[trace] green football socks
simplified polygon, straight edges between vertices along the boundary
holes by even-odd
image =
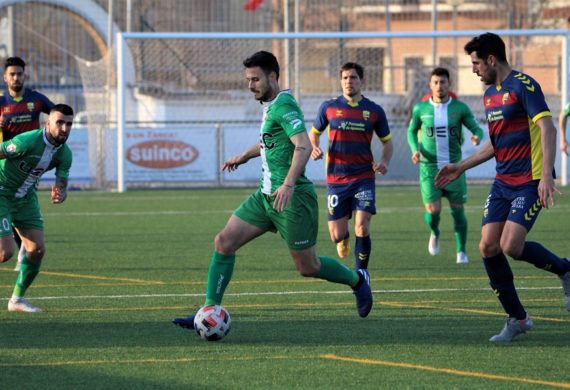
[[[324,256],[320,256],[319,258],[321,265],[319,273],[313,277],[336,283],[340,283],[354,287],[359,283],[359,277],[357,273],[338,261],[336,259]]]
[[[424,217],[427,224],[432,234],[436,236],[439,236],[440,232],[439,228],[440,218],[440,213],[434,214],[430,214],[432,213],[425,212]]]
[[[40,264],[31,263],[27,254],[25,254],[22,260],[20,271],[17,278],[15,287],[13,291],[13,297],[24,297],[25,293],[28,288],[32,283],[39,272]]]
[[[228,255],[224,255],[214,251],[211,261],[208,273],[208,278],[205,305],[220,305],[226,288],[231,279],[235,263],[235,254]]]
[[[457,248],[457,252],[462,252],[466,253],[466,249],[467,233],[468,225],[463,206],[459,208],[451,208],[451,212],[453,220],[455,236]]]

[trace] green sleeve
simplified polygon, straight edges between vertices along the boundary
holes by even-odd
[[[287,96],[288,99],[284,99],[283,103],[278,105],[274,114],[275,120],[279,123],[286,133],[289,138],[296,134],[303,132],[306,132],[306,128],[303,114],[301,109],[295,101]]]
[[[470,130],[472,134],[476,136],[481,140],[483,140],[484,135],[483,131],[479,125],[473,114],[467,105],[463,103],[463,124]]]
[[[421,128],[421,122],[419,112],[418,105],[415,105],[412,112],[412,116],[410,122],[407,132],[407,138],[410,149],[413,155],[419,148],[418,141],[418,132]]]
[[[72,163],[72,153],[70,148],[66,145],[58,152],[62,154],[59,158],[59,162],[56,166],[55,171],[55,176],[63,178],[69,178],[69,173]]]

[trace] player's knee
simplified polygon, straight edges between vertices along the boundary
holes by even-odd
[[[501,247],[504,253],[512,258],[516,260],[520,258],[522,251],[523,248],[516,244],[516,243],[509,242],[507,243],[501,244]]]
[[[216,236],[214,240],[214,244],[215,250],[219,253],[223,254],[227,254],[234,253],[233,246],[230,239],[229,240],[223,232],[219,232]]]
[[[41,245],[38,245],[31,248],[32,249],[27,249],[26,252],[28,259],[33,262],[38,262],[42,260],[45,254],[45,246]]]
[[[501,248],[499,244],[500,243],[494,243],[488,242],[481,240],[479,244],[479,250],[482,257],[487,258],[495,256],[501,252]]]
[[[369,236],[370,233],[369,226],[367,226],[363,224],[358,224],[360,225],[355,225],[355,235],[358,237],[364,237]]]
[[[331,241],[335,243],[337,243],[345,239],[347,235],[347,232],[333,231],[335,232],[330,232]]]

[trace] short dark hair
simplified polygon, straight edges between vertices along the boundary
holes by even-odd
[[[69,116],[73,116],[74,114],[72,107],[66,104],[57,104],[50,110],[50,114],[52,112],[59,112],[64,115]]]
[[[449,81],[450,79],[450,74],[448,70],[448,69],[441,67],[437,67],[432,70],[430,77],[431,79],[431,76],[445,76]]]
[[[23,68],[21,69],[25,69],[26,64],[23,59],[22,59],[19,57],[10,57],[5,60],[4,70],[11,66],[18,66]]]
[[[341,66],[339,74],[340,73],[341,78],[342,77],[342,73],[343,71],[347,71],[351,69],[354,69],[357,73],[360,79],[364,79],[364,68],[360,64],[353,62],[348,62]]]
[[[280,69],[279,64],[276,58],[272,53],[265,51],[258,51],[243,61],[243,65],[247,68],[260,67],[267,75],[271,72],[275,72],[278,80]]]
[[[463,47],[467,54],[471,54],[472,52],[476,52],[476,55],[487,62],[489,55],[493,55],[499,62],[505,63],[507,62],[506,55],[506,50],[504,41],[497,35],[493,33],[488,32],[475,37]]]

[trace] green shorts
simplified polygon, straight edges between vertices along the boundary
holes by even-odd
[[[465,173],[445,187],[440,189],[435,187],[435,177],[439,170],[437,166],[420,163],[420,186],[422,199],[424,204],[432,203],[439,200],[443,197],[446,197],[450,203],[457,204],[463,204],[467,202],[467,187]]]
[[[285,241],[290,249],[299,250],[309,248],[316,244],[318,229],[318,207],[317,196],[314,191],[304,191],[295,190],[290,205],[283,212],[279,213],[273,208],[273,197],[263,194],[259,189],[251,195],[235,210],[234,215],[246,222],[267,231],[278,232]]]
[[[44,230],[44,221],[41,212],[36,192],[32,191],[27,194],[24,198],[16,199],[11,196],[4,196],[0,194],[0,237],[4,237],[13,235],[12,225],[20,229]]]

